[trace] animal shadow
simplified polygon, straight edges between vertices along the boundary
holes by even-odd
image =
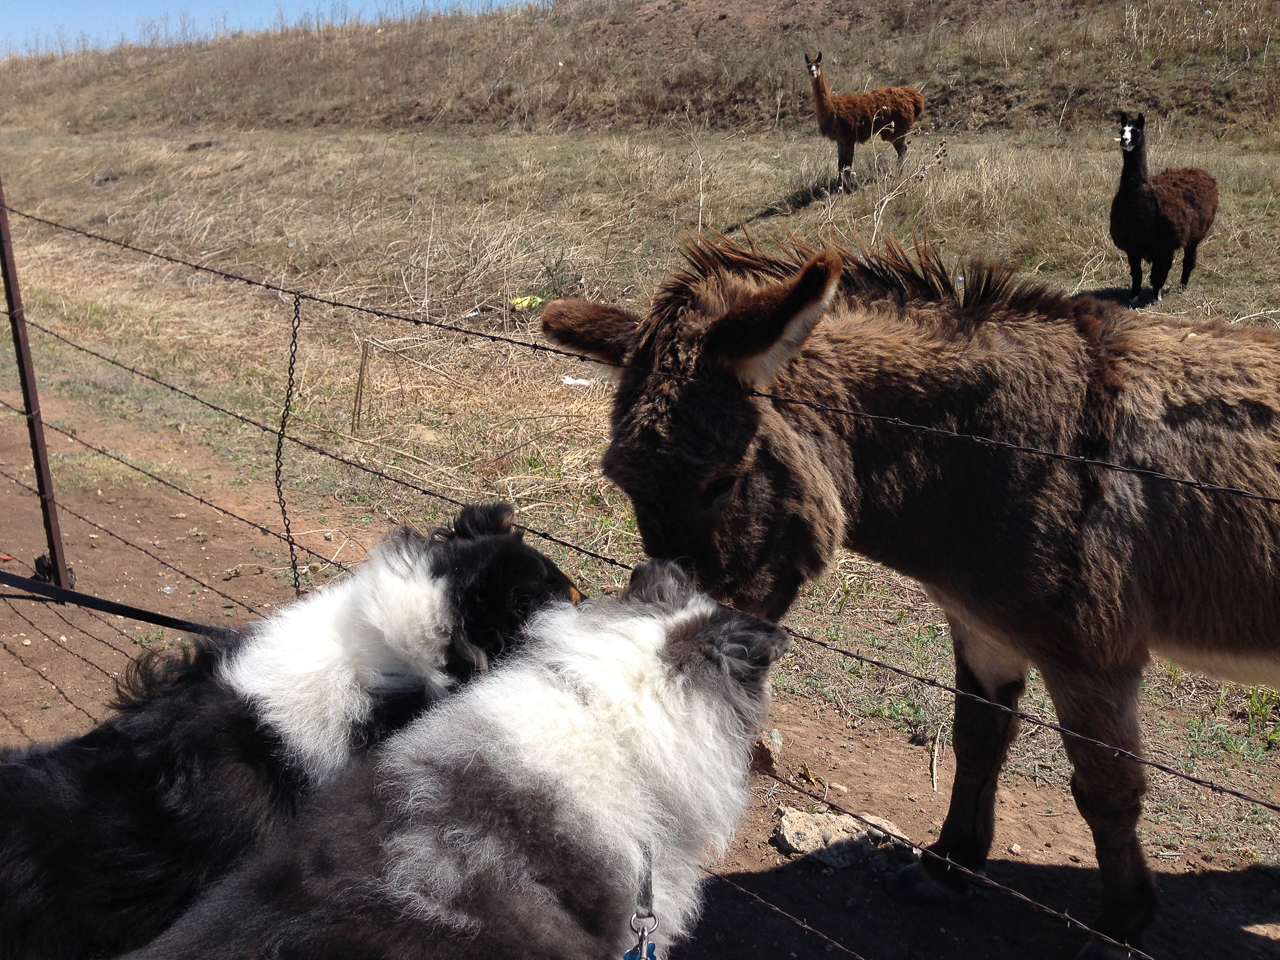
[[[841,184],[839,176],[832,176],[799,188],[744,219],[722,231],[727,234],[757,222],[780,216],[788,216],[806,208],[816,202],[825,200],[832,195],[840,192]],[[855,191],[858,187],[855,181],[851,189]]]
[[[889,871],[877,871],[862,863],[836,872],[807,856],[764,872],[722,872],[726,879],[800,919],[816,931],[871,960],[971,960],[974,956],[994,960],[1070,960],[1085,943],[1088,936],[998,890],[976,889],[957,904],[925,907],[898,904],[884,890]],[[1274,868],[1255,868],[1157,875],[1164,910],[1161,919],[1148,930],[1143,948],[1158,960],[1192,957],[1231,957],[1237,960],[1274,957],[1276,942],[1261,927],[1280,932],[1280,881]],[[691,939],[670,952],[670,960],[763,960],[791,956],[816,959],[833,956],[829,941],[779,914],[725,882],[713,878],[706,883],[703,915]],[[994,860],[987,867],[987,876],[1071,917],[1091,918],[1096,909],[1097,869]]]
[[[1113,286],[1081,291],[1073,296],[1073,300],[1085,296],[1091,296],[1099,300],[1116,302],[1122,306],[1136,308],[1144,307],[1156,302],[1153,294],[1148,290],[1144,290],[1136,301],[1131,303],[1131,289],[1126,286]]]

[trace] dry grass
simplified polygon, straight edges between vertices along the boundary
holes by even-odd
[[[613,14],[658,6],[584,5],[591,19],[572,21],[573,10],[414,21],[399,40],[354,26],[222,41],[216,56],[161,47],[0,66],[4,100],[0,158],[7,199],[16,207],[206,264],[422,320],[446,321],[536,341],[536,315],[512,307],[515,298],[584,295],[643,308],[656,282],[679,262],[679,238],[699,225],[749,231],[760,243],[789,232],[844,241],[927,231],[959,265],[968,254],[1004,260],[1071,292],[1128,286],[1126,263],[1107,237],[1107,209],[1121,166],[1109,126],[1055,103],[1052,124],[1028,118],[999,131],[957,119],[952,132],[915,135],[901,178],[886,147],[858,150],[853,194],[831,193],[835,148],[797,120],[805,86],[788,50],[775,76],[781,100],[743,102],[762,117],[752,133],[705,124],[732,118],[715,106],[635,114],[640,126],[674,114],[671,125],[646,131],[624,124],[637,77],[663,74],[669,91],[682,82],[660,46],[644,65],[626,51],[639,16],[616,27],[608,58],[579,46],[567,99],[595,109],[604,96],[617,98],[615,129],[586,133],[552,97],[503,131],[424,123],[311,127],[340,72],[357,98],[374,68],[395,72],[368,50],[402,41],[401,60],[416,55],[412,36],[436,36],[440,90],[460,112],[449,121],[486,117],[455,95],[464,74],[486,59],[457,39],[467,31],[508,30],[496,63],[517,77],[534,48],[540,60],[559,55],[541,31],[584,30],[605,45]],[[294,415],[300,435],[362,463],[465,501],[498,496],[518,503],[522,522],[627,562],[642,555],[626,499],[599,475],[611,389],[600,373],[575,362],[460,338],[426,327],[305,303]],[[34,321],[269,424],[279,417],[292,306],[290,301],[18,221],[13,223],[29,314]],[[1265,109],[1232,123],[1229,141],[1206,137],[1185,112],[1149,125],[1153,166],[1198,164],[1217,176],[1224,202],[1187,293],[1171,293],[1162,310],[1267,325],[1280,320],[1280,173],[1242,132],[1271,123]],[[1049,5],[1019,3],[1013,13],[921,27],[922,5],[902,3],[903,27],[877,26],[927,54],[962,71],[1036,71],[1019,46],[1031,30],[1057,37],[1056,63],[1087,63],[1127,28],[1132,44],[1107,56],[1152,57],[1154,48],[1180,51],[1179,75],[1271,54],[1201,30],[1192,10],[1222,7],[1173,2],[1130,22],[1145,5],[1103,4],[1090,27],[1064,28]],[[1280,712],[1269,692],[1207,683],[1158,664],[1150,670],[1143,720],[1153,752],[1172,763],[1274,797],[1280,774],[1275,745]],[[950,677],[949,648],[939,614],[911,583],[850,556],[808,589],[793,618],[803,629],[862,647],[931,676]],[[42,386],[154,433],[158,446],[180,433],[262,480],[270,474],[273,440],[35,335]],[[947,697],[800,645],[779,675],[780,686],[833,703],[848,721],[896,724],[927,740],[946,730]],[[1217,799],[1207,819],[1202,794],[1156,777],[1148,820],[1157,840],[1194,838],[1239,859],[1280,857],[1274,821]],[[294,450],[287,471],[290,496],[324,503],[331,514],[438,522],[454,508]],[[252,49],[311,59],[297,82],[315,84],[314,106],[296,99],[290,78],[272,100],[248,85],[235,116],[202,113],[190,104],[225,102],[229,77],[253,76]],[[1055,739],[1042,731],[1023,737],[1008,775],[1061,782],[1068,766]],[[619,582],[621,572],[555,546],[548,551],[592,591]],[[114,72],[138,84],[136,123],[106,85]],[[201,118],[202,134],[162,127],[184,110]],[[69,482],[98,468],[79,458],[61,465]],[[1274,4],[1237,4],[1230,15],[1262,17]],[[700,47],[684,60],[704,66],[722,53]],[[1052,714],[1041,687],[1032,685],[1030,707]],[[187,105],[161,108],[148,83]],[[663,5],[662,24],[679,23],[684,7]],[[358,428],[353,405],[367,352]],[[369,88],[380,111],[392,95]],[[964,78],[949,87],[963,107]],[[60,130],[71,109],[76,136]]]
[[[1089,0],[974,3],[956,0],[752,0],[727,7],[716,0],[566,0],[513,5],[479,15],[396,9],[375,23],[313,21],[259,35],[229,34],[201,40],[180,29],[106,52],[70,51],[0,60],[0,124],[52,130],[186,129],[343,127],[432,130],[479,124],[531,131],[650,128],[691,119],[721,129],[792,129],[812,125],[811,95],[800,52],[821,49],[838,92],[904,82],[925,88],[928,124],[944,130],[1088,130],[1124,106],[1159,114],[1200,135],[1275,144],[1280,108],[1280,76],[1270,42],[1280,11],[1278,0]]]

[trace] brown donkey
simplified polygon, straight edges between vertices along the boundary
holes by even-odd
[[[1147,317],[1086,296],[1077,300],[1015,281],[1003,268],[970,265],[962,293],[934,253],[911,257],[896,243],[877,255],[795,246],[770,257],[718,237],[688,245],[689,268],[662,284],[646,317],[586,301],[554,301],[543,313],[544,332],[558,344],[622,365],[603,471],[630,496],[647,552],[688,562],[707,591],[749,612],[776,619],[785,613],[805,579],[821,574],[841,544],[919,580],[949,617],[959,688],[1013,708],[1020,700],[1029,663],[1039,668],[1065,727],[1132,752],[1141,750],[1135,702],[1149,650],[1235,681],[1280,685],[1280,508],[1138,476],[1015,452],[753,394],[761,392],[1062,453],[1097,458],[1280,496],[1280,333]],[[1139,764],[1067,737],[1075,802],[1094,834],[1103,892],[1097,930],[1134,946],[1157,913],[1156,891],[1135,832],[1146,782]],[[984,865],[991,845],[997,777],[1018,725],[1006,712],[957,697],[954,736],[957,767],[949,811],[934,851],[974,871]],[[906,899],[943,900],[965,892],[962,877],[926,857],[894,878],[893,890]],[[1080,956],[1125,956],[1096,940]]]

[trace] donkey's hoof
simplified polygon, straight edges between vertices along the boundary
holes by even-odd
[[[889,895],[900,903],[922,905],[935,905],[957,903],[968,894],[968,888],[955,889],[931,877],[918,861],[903,868],[889,878],[887,888]]]
[[[1074,960],[1130,960],[1134,955],[1130,950],[1098,939],[1094,936],[1075,957]]]

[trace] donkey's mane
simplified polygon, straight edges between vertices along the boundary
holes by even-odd
[[[682,247],[689,267],[670,276],[659,288],[651,314],[663,322],[671,321],[708,286],[740,280],[768,283],[791,279],[807,261],[826,248],[837,252],[844,264],[840,295],[869,302],[888,301],[902,307],[926,303],[953,308],[943,312],[954,319],[957,330],[969,330],[988,320],[1034,312],[1053,319],[1080,318],[1079,304],[1041,284],[1018,281],[1011,267],[986,261],[972,260],[963,267],[963,289],[957,289],[956,278],[943,262],[937,245],[917,238],[913,254],[891,236],[878,251],[865,247],[855,252],[837,244],[818,247],[792,234],[777,243],[776,253],[764,253],[749,239],[745,247],[719,232],[691,237]]]

